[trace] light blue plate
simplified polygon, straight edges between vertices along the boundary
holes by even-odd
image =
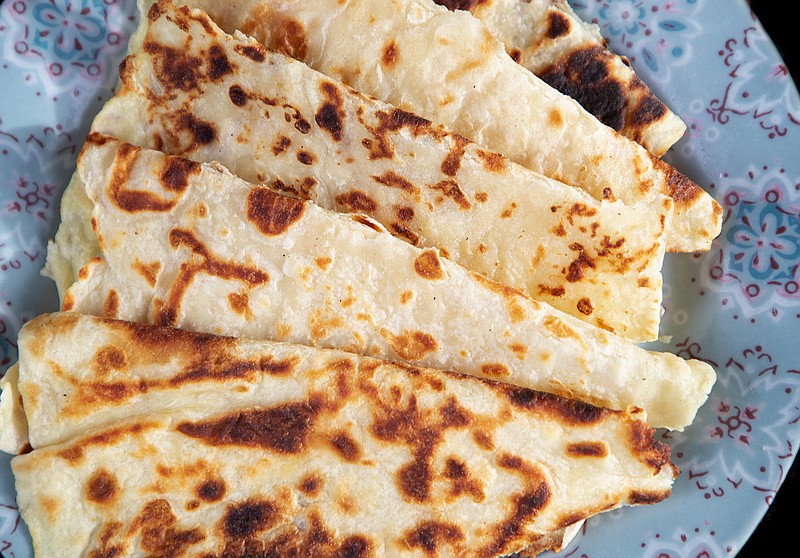
[[[690,125],[687,134],[665,158],[709,191],[725,206],[724,229],[710,252],[699,255],[668,255],[665,267],[665,309],[661,333],[671,336],[671,344],[652,347],[711,362],[718,372],[718,383],[692,426],[682,433],[663,434],[681,471],[672,496],[659,505],[614,511],[590,520],[563,556],[594,558],[640,556],[658,558],[735,556],[762,517],[792,464],[800,439],[800,219],[800,98],[776,50],[742,0],[570,0],[581,16],[598,24],[613,48],[627,55],[640,75]],[[39,275],[47,243],[58,223],[58,203],[92,117],[110,95],[127,38],[135,24],[135,0],[6,0],[0,7],[0,349],[0,373],[16,360],[16,332],[29,317],[58,308],[54,284]],[[32,553],[29,536],[16,511],[9,455],[0,457],[0,551],[5,557],[28,558]]]

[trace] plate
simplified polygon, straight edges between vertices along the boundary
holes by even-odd
[[[670,446],[681,473],[670,498],[659,505],[618,510],[591,519],[562,556],[597,558],[612,556],[679,557],[732,556],[740,549],[766,511],[790,467],[800,440],[800,363],[794,347],[800,331],[800,129],[800,98],[778,53],[743,0],[726,2],[724,14],[714,0],[569,0],[581,17],[598,24],[614,49],[627,55],[641,77],[689,124],[686,135],[664,158],[704,187],[725,207],[723,231],[707,254],[669,254],[665,262],[664,342],[647,346],[710,362],[719,374],[716,386],[692,426],[679,433],[658,432]],[[54,283],[40,275],[48,240],[57,228],[59,197],[69,178],[92,117],[113,92],[116,70],[136,21],[135,0],[6,0],[0,7],[0,230],[0,374],[16,360],[16,335],[23,323],[37,314],[58,309]],[[0,552],[7,557],[32,557],[30,538],[16,508],[8,455],[0,458]]]

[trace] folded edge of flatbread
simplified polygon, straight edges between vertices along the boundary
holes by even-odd
[[[178,0],[177,4],[203,9],[226,32],[242,31],[255,39],[363,92],[438,123],[537,172],[583,189],[598,199],[616,198],[628,203],[653,200],[658,195],[670,195],[675,202],[675,213],[667,233],[668,252],[706,251],[721,230],[722,208],[716,200],[691,180],[641,146],[603,124],[571,98],[554,89],[508,56],[503,45],[479,19],[464,11],[452,12],[430,0],[318,0],[312,3],[289,0],[242,0],[232,5],[210,0]]]
[[[659,158],[685,134],[686,126],[682,119],[667,107],[636,74],[626,58],[615,53],[608,47],[597,26],[586,22],[579,17],[565,0],[483,0],[479,1],[435,0],[437,4],[453,9],[467,9],[485,24],[504,45],[511,58],[531,71],[551,86],[575,99],[586,109],[606,125],[643,146]]]
[[[231,556],[242,550],[332,554],[341,549],[362,549],[347,556],[414,555],[420,550],[471,556],[501,555],[532,547],[537,551],[560,545],[584,518],[625,505],[654,504],[668,497],[677,472],[668,450],[636,413],[615,412],[545,394],[458,374],[398,365],[341,352],[288,344],[229,338],[70,313],[54,313],[27,322],[20,335],[19,385],[35,449],[12,460],[21,515],[30,529],[38,558],[97,553],[152,554],[177,549],[204,556]]]
[[[265,49],[252,38],[226,35],[204,15],[166,5],[151,10],[141,48],[123,62],[120,86],[93,121],[92,130],[141,146],[205,162],[217,161],[246,181],[264,183],[335,210],[366,213],[392,233],[420,247],[437,248],[447,258],[588,322],[640,343],[657,339],[662,308],[661,271],[665,249],[664,233],[672,216],[672,199],[662,195],[662,203],[627,205],[619,201],[597,200],[577,189],[541,176],[430,122],[363,95],[293,59]],[[65,195],[65,226],[58,233],[48,269],[58,267],[58,253],[92,241],[89,220],[91,204],[75,200],[82,188],[78,178]],[[77,269],[99,252],[85,247]],[[51,273],[64,290],[62,273]],[[191,72],[175,71],[190,66]]]
[[[100,134],[91,134],[79,158],[78,170],[94,207],[91,222],[102,253],[79,270],[77,280],[64,294],[62,309],[238,336],[280,339],[318,346],[335,347],[367,355],[497,379],[617,409],[643,408],[654,426],[681,429],[690,423],[716,380],[710,365],[667,353],[649,351],[490,280],[440,256],[435,249],[420,249],[391,235],[377,223],[361,215],[337,213],[241,180],[217,164],[203,164],[137,147]]]

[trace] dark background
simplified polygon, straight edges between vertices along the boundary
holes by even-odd
[[[797,552],[796,547],[798,524],[796,510],[793,506],[796,501],[800,503],[800,459],[788,473],[782,486],[759,526],[736,558],[762,558],[766,555],[785,556]],[[791,16],[792,9],[787,7],[794,3],[776,0],[750,0],[750,5],[767,32],[771,36],[796,83],[800,83],[800,45],[790,37],[792,26],[787,24],[796,21]]]
[[[784,556],[797,555],[798,517],[794,504],[800,500],[800,459],[789,472],[782,486],[759,526],[736,558],[762,558],[766,556]],[[791,40],[788,22],[795,21],[791,16],[793,2],[774,0],[750,0],[751,7],[776,45],[796,84],[800,82],[800,49],[796,37]]]

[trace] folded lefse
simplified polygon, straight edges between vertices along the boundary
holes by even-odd
[[[424,244],[445,214],[458,227],[496,235],[477,202],[485,195],[510,208],[536,209],[543,222],[540,256],[554,267],[592,273],[583,244],[571,267],[547,252],[560,241],[541,210],[563,187],[416,116],[400,111],[268,51],[240,33],[225,37],[205,15],[160,2],[136,33],[119,92],[96,119],[62,206],[62,224],[47,263],[68,312],[35,318],[20,333],[20,361],[4,379],[0,407],[3,450],[28,453],[13,459],[20,509],[40,558],[93,549],[106,555],[187,551],[191,555],[306,554],[362,556],[424,553],[485,556],[563,548],[586,517],[623,505],[654,503],[667,497],[677,470],[647,424],[679,430],[691,422],[714,382],[713,369],[704,363],[643,349],[622,338],[522,294],[530,277],[514,284],[513,251],[506,256],[507,277],[477,272],[452,261],[473,251],[452,235]],[[326,73],[356,79],[356,86],[400,84],[421,114],[425,106],[403,68],[409,56],[436,63],[453,28],[483,37],[484,53],[470,62],[467,47],[434,97],[458,93],[464,115],[481,115],[458,74],[480,83],[506,84],[521,85],[568,122],[569,134],[552,141],[568,151],[611,142],[611,159],[637,167],[639,198],[615,187],[592,199],[565,189],[554,212],[580,204],[581,210],[551,218],[574,227],[569,236],[607,230],[606,247],[636,244],[658,283],[665,225],[670,249],[697,249],[713,237],[718,205],[671,168],[610,135],[570,103],[491,55],[499,46],[471,16],[439,10],[429,2],[349,3],[339,12],[325,1],[289,5],[265,0],[237,3],[236,14],[221,4],[196,1],[229,29],[241,27]],[[415,180],[389,180],[380,156],[353,158],[375,185],[351,208],[336,188],[357,178],[319,163],[333,149],[345,162],[344,145],[356,141],[371,154],[414,152],[400,161]],[[658,224],[614,244],[611,210],[624,216],[638,199]],[[371,45],[339,30],[363,24],[367,36],[392,42],[377,60],[388,79],[369,84]],[[675,232],[695,226],[691,218],[669,227],[672,200],[678,213],[699,210],[711,225],[678,246]],[[269,127],[253,108],[282,107],[281,126]],[[373,200],[372,216],[344,215],[323,208],[364,211],[364,199]],[[406,230],[393,229],[392,213],[414,216]],[[449,179],[456,183],[431,200],[428,186]],[[501,135],[489,125],[477,135],[491,147]],[[218,107],[224,92],[228,118],[215,118],[204,103]],[[283,150],[263,160],[265,136]],[[496,174],[495,191],[477,190],[489,173]],[[538,189],[535,197],[512,188],[516,181]],[[447,121],[450,100],[437,109],[435,121]],[[503,233],[525,228],[525,220],[512,218]],[[283,80],[293,88],[266,91],[264,84]],[[396,16],[398,8],[413,16],[412,29]],[[375,134],[383,113],[404,118],[382,121],[388,130]],[[499,248],[515,243],[485,236]],[[595,171],[582,166],[580,183]],[[256,67],[268,59],[271,75]]]
[[[619,410],[643,408],[654,426],[681,429],[690,424],[714,384],[714,372],[706,363],[642,349],[622,338],[581,321],[445,259],[434,249],[418,248],[387,233],[380,225],[359,214],[341,214],[242,180],[217,164],[198,163],[129,144],[92,132],[79,158],[77,171],[94,208],[90,219],[101,253],[86,264],[63,296],[62,309],[135,321],[161,324],[226,335],[285,340],[308,345],[343,349],[368,356],[472,374],[558,394]]]
[[[58,313],[34,318],[21,331],[18,388],[26,411],[33,452],[13,458],[20,511],[30,529],[38,558],[115,550],[122,555],[158,554],[177,544],[190,556],[235,555],[244,548],[255,554],[336,556],[337,550],[361,548],[360,556],[414,556],[420,551],[446,556],[497,556],[525,549],[541,550],[562,543],[564,530],[592,515],[624,505],[655,503],[667,497],[677,473],[665,445],[653,440],[653,431],[634,414],[607,410],[545,394],[462,375],[393,364],[348,353],[289,344],[222,337],[69,313]]]
[[[676,212],[667,233],[667,250],[679,252],[706,251],[721,229],[722,208],[708,193],[655,155],[600,122],[573,99],[561,93],[512,60],[488,28],[466,11],[451,12],[429,0],[353,0],[343,3],[338,0],[297,1],[293,0],[241,0],[234,4],[208,0],[180,0],[176,3],[202,9],[226,32],[240,30],[268,46],[301,60],[319,71],[400,108],[445,125],[456,132],[532,170],[583,189],[599,200],[613,198],[629,203],[653,201],[663,194],[673,197]]]
[[[583,21],[565,0],[484,0],[477,2],[464,2],[456,0],[435,0],[437,4],[453,9],[466,9],[485,24],[504,45],[511,58],[535,74],[548,84],[576,100],[603,123],[649,150],[653,154],[660,157],[681,138],[686,129],[685,123],[660,100],[636,74],[627,60],[609,49],[597,26]]]
[[[661,270],[665,249],[665,230],[672,216],[672,199],[662,195],[659,203],[626,205],[620,201],[596,200],[583,192],[530,171],[431,122],[364,95],[242,35],[226,36],[204,14],[174,11],[168,18],[155,9],[138,43],[142,46],[124,61],[117,93],[95,118],[91,129],[130,143],[203,162],[218,161],[239,177],[311,200],[328,209],[368,214],[393,234],[417,246],[437,249],[447,258],[579,318],[639,343],[658,338],[662,296]],[[89,204],[73,200],[83,197],[84,187],[76,177],[65,195],[63,223],[56,239],[58,252],[50,261],[61,292],[93,254]],[[71,255],[81,245],[81,256]]]

